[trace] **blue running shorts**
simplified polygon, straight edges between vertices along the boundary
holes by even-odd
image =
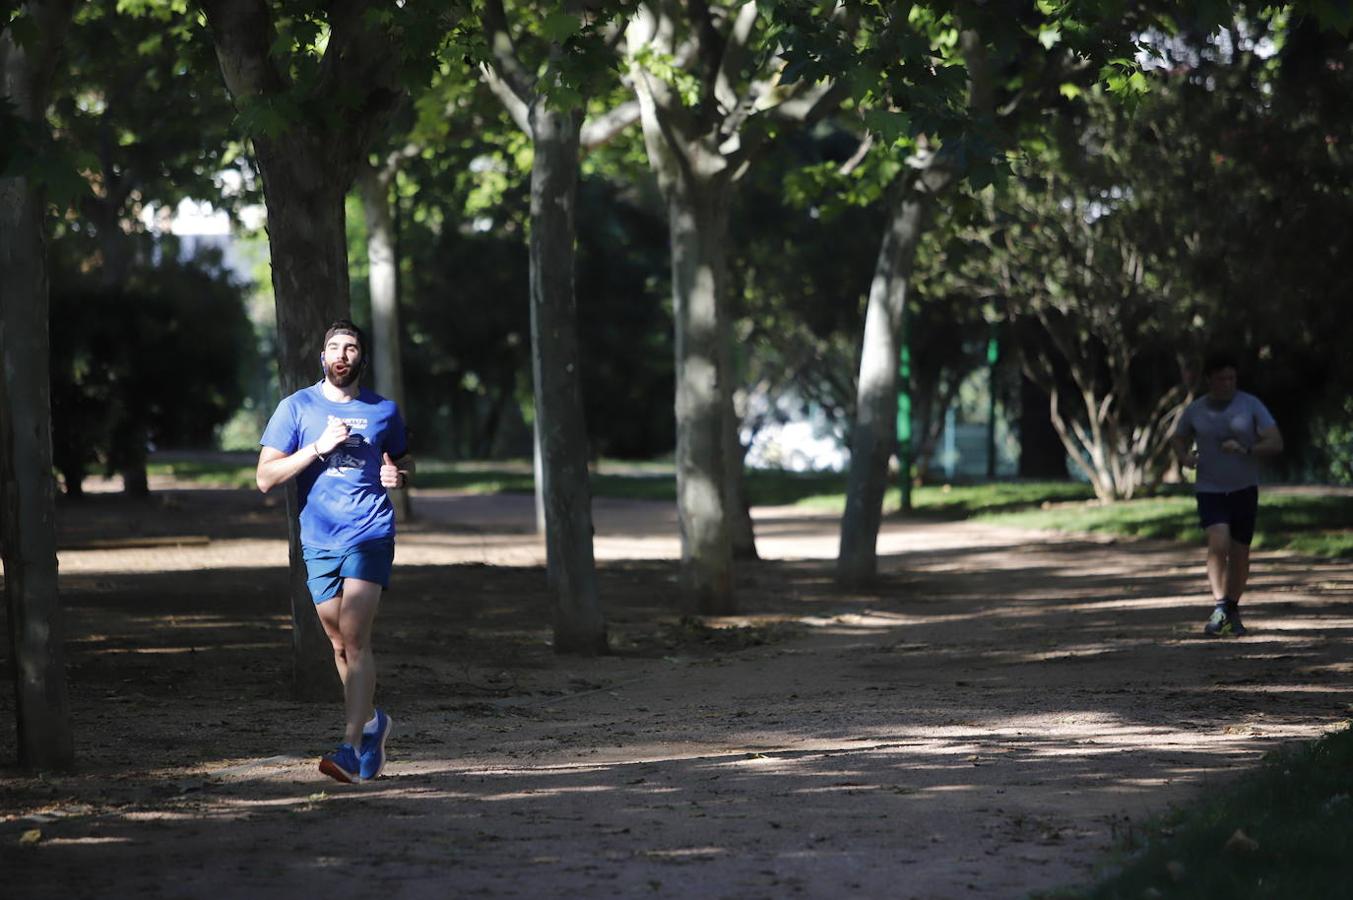
[[[388,588],[394,556],[394,539],[387,537],[362,543],[351,547],[332,550],[311,548],[302,548],[307,570],[307,584],[316,605],[341,595],[343,578],[354,578],[379,584],[384,588]]]
[[[1247,546],[1252,542],[1257,518],[1258,494],[1257,485],[1229,492],[1199,492],[1196,496],[1200,525],[1205,530],[1212,525],[1225,524],[1229,526],[1231,539]]]

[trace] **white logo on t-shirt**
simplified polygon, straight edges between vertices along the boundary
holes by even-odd
[[[343,443],[336,447],[330,456],[324,474],[333,477],[343,477],[347,470],[365,468],[365,460],[360,454],[362,449],[367,443],[365,436],[353,430]],[[364,417],[339,417],[331,415],[327,417],[329,422],[340,421],[352,429],[365,429],[369,420]]]

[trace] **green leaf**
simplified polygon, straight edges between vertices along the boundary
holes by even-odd
[[[541,30],[545,37],[554,43],[562,43],[581,29],[581,21],[577,16],[561,12],[550,12],[541,23]]]
[[[1082,89],[1078,86],[1072,83],[1063,83],[1059,88],[1059,93],[1064,97],[1070,100],[1075,100],[1082,95]]]
[[[137,47],[137,54],[143,56],[149,56],[159,51],[163,45],[163,40],[164,36],[161,34],[156,34],[148,37],[140,42]]]
[[[880,109],[868,109],[863,112],[862,116],[867,127],[885,142],[891,144],[908,135],[911,123],[910,117],[904,112]]]
[[[1046,49],[1050,50],[1061,40],[1061,30],[1055,27],[1044,27],[1040,29],[1038,36],[1038,42]]]

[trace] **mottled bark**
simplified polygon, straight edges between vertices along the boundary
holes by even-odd
[[[697,185],[679,178],[668,196],[676,354],[676,479],[685,576],[697,610],[706,614],[727,614],[735,611],[732,576],[732,550],[727,480],[731,466],[726,438],[725,404],[732,402],[722,364],[728,355],[720,343],[727,338],[718,294],[724,275],[728,222],[727,191],[719,179]]]
[[[731,337],[734,315],[725,276],[719,291],[720,313],[723,335],[719,341],[721,381],[721,423],[724,446],[725,476],[723,480],[725,513],[728,519],[730,551],[734,560],[754,560],[759,558],[749,504],[746,494],[744,462],[745,450],[740,439],[740,418],[735,407],[734,394],[739,381]]]
[[[554,649],[560,653],[598,654],[607,652],[606,626],[598,598],[595,571],[588,460],[588,442],[582,403],[574,278],[575,246],[575,209],[578,174],[580,117],[575,113],[549,109],[543,98],[532,104],[530,120],[534,151],[531,182],[530,288],[533,374],[547,544],[555,599],[553,614]]]
[[[755,1],[717,10],[706,3],[685,4],[641,3],[625,28],[630,77],[641,110],[647,155],[667,204],[671,236],[675,325],[678,512],[682,528],[683,565],[696,607],[703,612],[725,614],[735,611],[731,569],[735,545],[739,556],[755,556],[754,536],[741,481],[741,454],[732,407],[731,320],[723,297],[729,194],[776,128],[765,126],[767,119],[801,127],[817,121],[845,97],[844,87],[801,80],[789,86],[780,82],[777,63],[753,49],[756,31],[765,23]],[[649,68],[648,53],[672,60],[694,80],[695,91],[681,90]]]
[[[317,171],[321,166],[304,162],[311,153],[279,150],[271,141],[255,140],[264,182],[277,329],[277,344],[280,386],[284,396],[316,382],[321,375],[320,360],[322,336],[330,323],[349,314],[349,286],[343,188],[328,182]],[[285,486],[290,552],[290,601],[293,631],[293,686],[298,697],[317,699],[332,697],[341,689],[332,660],[332,648],[316,614],[307,583],[299,530],[299,497],[294,479]]]
[[[877,570],[876,545],[888,472],[888,462],[895,448],[900,344],[906,303],[917,246],[921,238],[928,197],[914,182],[897,191],[881,245],[869,294],[859,376],[856,415],[851,437],[851,457],[836,574],[837,582],[847,586],[864,585],[874,578]]]
[[[869,297],[858,389],[856,421],[852,434],[852,456],[835,579],[844,586],[858,586],[874,579],[877,572],[876,544],[886,486],[888,461],[895,447],[900,347],[906,303],[916,253],[931,205],[957,178],[953,163],[928,153],[919,170],[908,174],[895,195],[885,235],[882,241]],[[969,77],[969,107],[981,114],[992,110],[992,86],[986,50],[975,31],[965,30],[959,35]]]
[[[391,165],[379,170],[366,165],[359,169],[358,179],[367,233],[367,247],[371,309],[371,369],[374,377],[375,390],[405,410],[400,336],[401,332],[398,296],[398,261],[394,214],[392,208],[392,185],[396,169]],[[409,521],[413,513],[408,488],[389,491],[399,521]]]
[[[641,109],[647,155],[667,204],[671,251],[676,388],[675,398],[677,503],[682,542],[683,574],[692,608],[704,614],[726,614],[736,611],[732,573],[734,514],[747,515],[739,485],[730,485],[737,439],[731,406],[731,345],[724,290],[728,225],[728,196],[751,151],[747,142],[727,135],[738,131],[748,109],[738,103],[729,79],[736,72],[757,14],[755,4],[743,4],[722,37],[704,6],[691,8],[689,44],[678,43],[680,10],[659,5],[641,6],[627,28],[631,77]],[[703,101],[698,110],[688,107],[662,79],[653,77],[633,54],[642,47],[704,59],[697,73],[703,84]],[[728,131],[721,130],[717,109],[722,109]]]
[[[557,653],[600,654],[608,651],[606,626],[597,591],[588,463],[588,441],[582,401],[575,286],[576,201],[580,153],[585,145],[600,146],[637,118],[637,111],[614,110],[600,121],[583,124],[581,112],[552,108],[548,99],[540,94],[533,73],[518,59],[501,0],[488,0],[483,13],[484,31],[495,62],[484,69],[486,80],[519,127],[532,138],[534,152],[531,181],[530,286],[533,385],[535,402],[534,447],[538,523],[543,519],[547,550],[547,577],[554,597],[553,620],[554,647]],[[557,61],[562,51],[556,44],[547,49]]]
[[[3,555],[5,592],[15,691],[15,709],[19,765],[43,769],[68,769],[74,758],[63,654],[63,627],[58,590],[52,461],[49,361],[49,291],[45,238],[46,200],[32,181],[20,174],[0,179],[0,504],[0,551]],[[0,33],[0,97],[10,108],[11,115],[40,131],[50,80],[71,13],[70,2],[30,3],[25,11],[39,28],[40,39],[22,48],[13,41],[11,32]],[[32,145],[19,152],[37,153]]]

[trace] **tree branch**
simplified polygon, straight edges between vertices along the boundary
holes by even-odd
[[[610,142],[641,117],[641,111],[639,101],[627,101],[596,117],[585,121],[580,132],[580,147],[585,151],[594,150]]]
[[[706,0],[686,0],[689,18],[692,25],[692,38],[697,56],[700,60],[700,70],[704,75],[701,91],[700,105],[702,117],[712,121],[717,120],[718,78],[725,55],[725,42],[714,22],[710,8]]]
[[[739,8],[729,33],[719,65],[714,74],[713,90],[715,99],[728,114],[734,111],[739,107],[739,98],[734,83],[747,55],[747,45],[759,14],[755,0],[750,0]]]
[[[502,0],[486,0],[481,18],[484,35],[493,60],[492,66],[501,82],[517,97],[517,102],[528,108],[535,90],[536,80],[523,66],[512,39]],[[517,115],[508,102],[491,82],[490,87],[506,105],[516,121]],[[529,135],[529,126],[525,130]]]
[[[686,119],[686,111],[667,84],[651,74],[637,58],[638,47],[654,46],[671,50],[671,22],[660,17],[650,4],[641,6],[629,23],[626,30],[627,55],[630,80],[640,108],[647,151],[661,180],[678,169],[689,170],[690,165],[684,154],[684,139],[675,131],[688,131],[691,125]]]
[[[500,75],[498,70],[485,62],[480,67],[485,83],[503,105],[517,127],[529,137],[532,132],[529,105]]]
[[[213,36],[224,80],[237,105],[250,99],[276,96],[288,87],[287,81],[271,56],[271,49],[276,39],[276,33],[267,4],[261,0],[201,0]]]
[[[363,125],[388,113],[396,100],[404,94],[404,89],[398,78],[399,64],[399,47],[391,31],[370,21],[367,17],[370,5],[360,0],[339,0],[329,7],[330,38],[321,61],[319,79],[313,96],[324,99],[340,96],[347,90],[359,92],[364,100],[349,121]]]
[[[764,107],[760,113],[771,118],[803,125],[810,125],[818,121],[838,107],[848,97],[848,89],[840,82],[818,83],[806,89],[799,89],[798,84],[785,92],[784,98],[770,106]]]

